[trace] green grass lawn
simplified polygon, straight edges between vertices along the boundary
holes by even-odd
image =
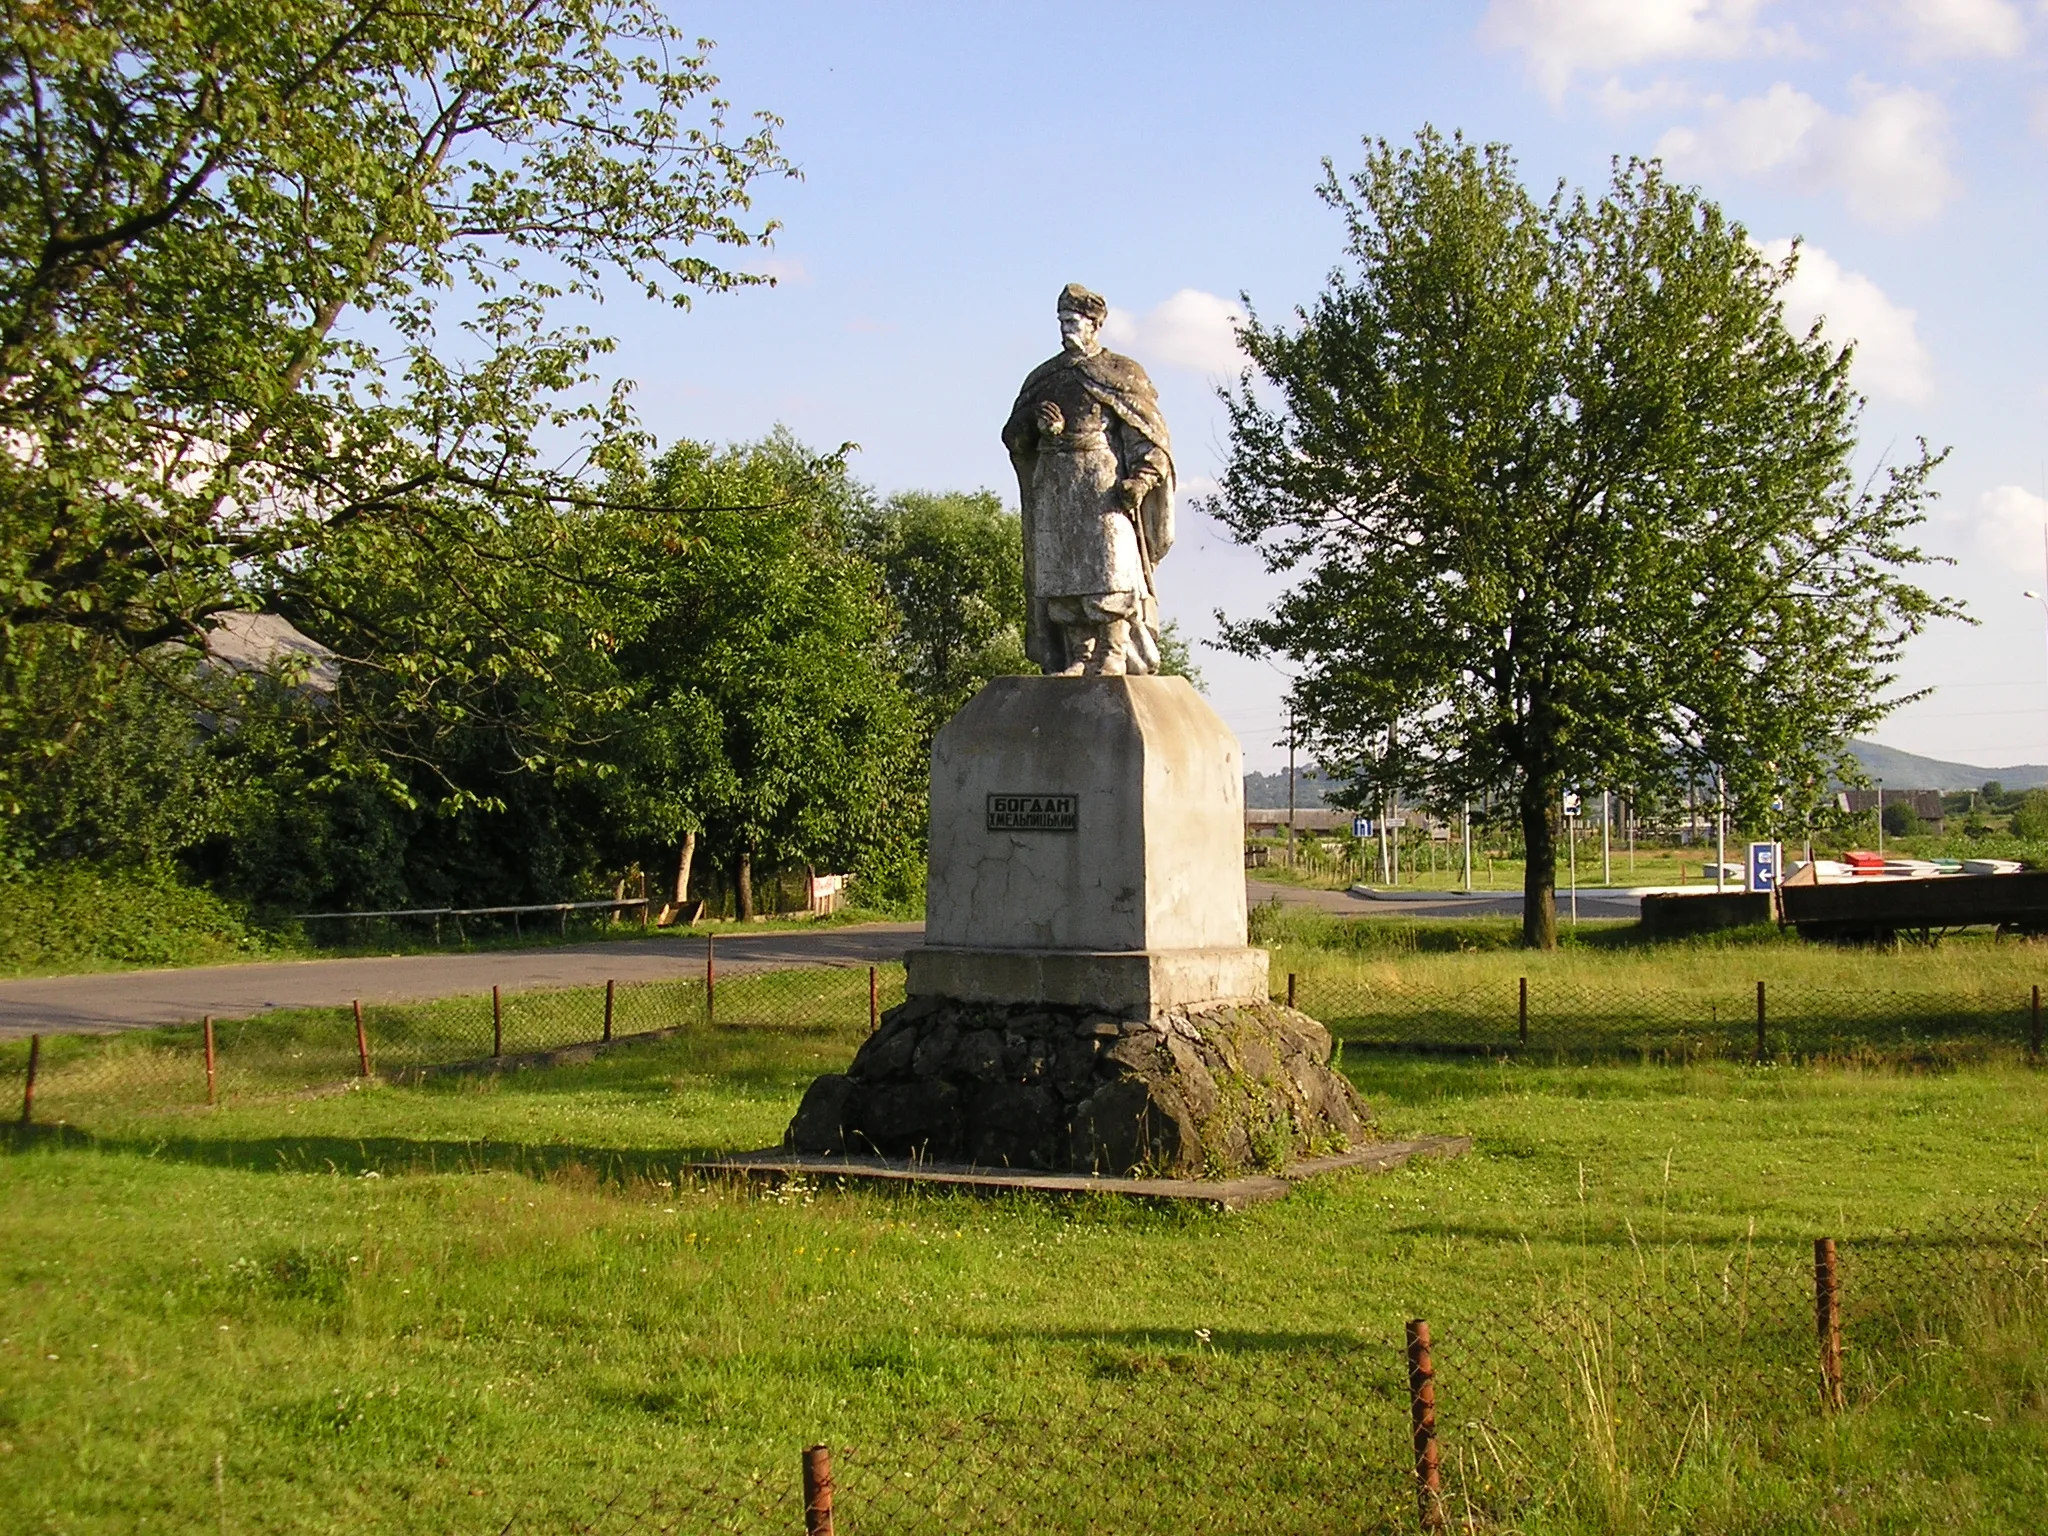
[[[2048,1505],[2048,1307],[2024,1243],[2018,1281],[1976,1279],[1965,1249],[1886,1250],[1881,1234],[1975,1220],[2010,1233],[2048,1189],[2048,1077],[2006,1059],[1955,1070],[1565,1067],[1346,1057],[1387,1134],[1474,1133],[1471,1156],[1376,1177],[1336,1175],[1248,1213],[689,1182],[675,1168],[693,1154],[773,1143],[809,1078],[848,1059],[857,1026],[698,1029],[579,1068],[124,1116],[18,1137],[0,1172],[0,1528],[31,1532],[799,1530],[795,1472],[802,1445],[837,1448],[842,1530],[975,1529],[1003,1514],[1017,1530],[1414,1529],[1400,1332],[1414,1315],[1436,1326],[1446,1480],[1457,1520],[1521,1531],[2021,1531]],[[1831,1419],[1815,1411],[1808,1264],[1815,1235],[1844,1240],[1850,1407]],[[678,1524],[631,1523],[658,1495]]]

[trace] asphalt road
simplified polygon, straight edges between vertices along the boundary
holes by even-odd
[[[493,984],[520,991],[702,974],[704,942],[678,938],[520,950],[260,963],[0,981],[0,1038],[19,1038],[31,1033],[99,1032],[191,1021],[210,1013],[220,1019],[252,1017],[275,1009],[426,1000],[488,990]],[[787,968],[861,966],[899,958],[906,947],[921,942],[922,924],[880,924],[832,929],[723,937],[715,942],[720,974]]]
[[[1442,919],[1482,916],[1521,917],[1523,900],[1518,892],[1378,892],[1367,898],[1340,891],[1316,890],[1278,883],[1247,879],[1248,899],[1255,904],[1277,898],[1284,906],[1309,907],[1346,916],[1431,918]],[[1640,899],[1624,890],[1579,891],[1578,914],[1587,919],[1634,919],[1640,916]],[[1568,913],[1568,892],[1558,892],[1560,919]]]
[[[493,985],[523,991],[700,974],[705,950],[700,940],[676,938],[559,946],[538,949],[281,962],[0,981],[0,1039],[43,1033],[100,1032],[192,1021],[210,1013],[218,1019],[246,1018],[277,1009],[412,1001],[485,992]],[[922,944],[922,924],[904,923],[725,937],[715,941],[720,972],[865,965],[898,959],[907,947]],[[1521,915],[1521,897],[1515,893],[1410,892],[1363,897],[1248,879],[1247,894],[1253,904],[1273,899],[1350,916],[1433,918]],[[1639,901],[1625,892],[1580,892],[1579,913],[1584,918],[1635,918]]]

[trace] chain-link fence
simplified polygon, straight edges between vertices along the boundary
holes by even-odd
[[[1903,1048],[1980,1046],[2017,1047],[2041,1055],[2043,1018],[2040,987],[2013,990],[2012,994],[1882,991],[1736,979],[1711,987],[1612,985],[1523,977],[1469,984],[1369,980],[1354,973],[1307,971],[1286,974],[1283,993],[1292,1004],[1322,1021],[1349,1047],[1474,1053],[1611,1057],[1680,1064],[1694,1060],[1804,1058]]]
[[[712,969],[673,980],[465,996],[418,1003],[293,1010],[253,1018],[92,1036],[46,1036],[34,1048],[34,1081],[29,1083],[30,1041],[0,1042],[0,1080],[23,1086],[38,1119],[77,1121],[88,1108],[168,1109],[336,1084],[371,1075],[399,1081],[456,1064],[517,1057],[524,1066],[583,1058],[577,1047],[691,1026],[862,1030],[903,997],[903,967],[890,966],[727,973]],[[1988,1046],[2042,1053],[2043,1010],[2038,986],[2009,995],[1859,990],[1735,980],[1715,987],[1609,986],[1527,977],[1469,985],[1368,980],[1350,972],[1300,971],[1275,976],[1275,995],[1324,1022],[1346,1048],[1629,1060],[1673,1064],[1720,1059],[1789,1059]]]
[[[368,1078],[402,1082],[450,1069],[551,1065],[583,1060],[603,1044],[693,1028],[866,1031],[883,1010],[903,1000],[903,967],[887,966],[702,973],[679,979],[529,991],[502,990],[423,1002],[288,1010],[256,1017],[93,1035],[49,1035],[0,1043],[0,1083],[12,1079],[22,1121],[80,1124],[109,1113],[172,1113],[232,1102],[347,1085]]]
[[[1525,1247],[1526,1264],[1506,1266],[1484,1304],[1417,1304],[1432,1317],[1349,1320],[1313,1336],[1217,1331],[1133,1339],[1098,1354],[1075,1389],[1058,1397],[783,1449],[773,1462],[661,1492],[592,1502],[587,1514],[515,1515],[508,1532],[949,1533],[968,1531],[1306,1533],[1513,1528],[1594,1513],[1617,1525],[1620,1505],[1653,1503],[1696,1462],[1764,1473],[1798,1456],[1802,1430],[1834,1415],[1964,1413],[2023,1427],[2038,1410],[2039,1374],[2048,1352],[2048,1195],[1981,1210],[1935,1229],[1831,1239],[1786,1238],[1660,1243],[1587,1239],[1564,1258]],[[1884,1436],[1867,1434],[1856,1476],[1867,1480],[1908,1470],[1883,1464]],[[1471,1233],[1414,1231],[1410,1236],[1473,1254]]]

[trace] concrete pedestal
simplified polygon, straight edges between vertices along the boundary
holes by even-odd
[[[1241,757],[1235,737],[1183,678],[1004,677],[991,682],[941,732],[933,748],[926,946],[907,955],[908,997],[864,1044],[846,1073],[817,1078],[787,1131],[786,1145],[801,1152],[966,1161],[976,1166],[1217,1177],[1340,1151],[1363,1135],[1370,1112],[1330,1063],[1332,1039],[1317,1021],[1268,1001],[1268,954],[1246,945]]]
[[[909,995],[989,1004],[1044,1003],[1091,1007],[1130,1019],[1218,1001],[1265,1000],[1268,956],[1246,945],[1241,758],[1235,737],[1184,678],[1085,678],[1020,676],[992,680],[941,732],[933,746],[926,948],[909,956]]]

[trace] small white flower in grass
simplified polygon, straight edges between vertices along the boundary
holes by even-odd
[[[1208,1346],[1211,1342],[1211,1330],[1207,1328],[1196,1328],[1193,1335],[1201,1345]]]

